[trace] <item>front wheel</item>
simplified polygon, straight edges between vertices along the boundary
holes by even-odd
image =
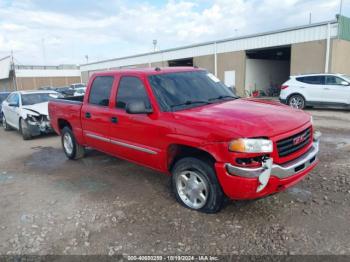
[[[28,126],[27,122],[23,119],[21,117],[20,122],[20,132],[22,135],[23,140],[28,140],[32,139],[32,134],[31,134],[29,129]]]
[[[62,135],[61,137],[62,145],[64,152],[69,159],[74,160],[81,158],[84,156],[85,151],[84,147],[77,143],[74,135],[71,129],[67,127],[66,127],[64,128],[63,128],[61,133]]]
[[[303,96],[299,95],[292,95],[289,99],[288,105],[292,107],[292,108],[299,109],[304,109],[305,107],[305,98],[304,100]]]
[[[175,164],[172,170],[172,185],[177,201],[187,208],[207,213],[216,213],[221,209],[224,198],[224,195],[218,181],[212,164],[208,161],[196,158],[188,157],[180,160]]]

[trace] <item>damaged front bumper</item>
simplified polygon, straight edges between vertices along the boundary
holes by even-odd
[[[318,162],[317,156],[319,151],[319,141],[321,134],[320,132],[315,132],[312,146],[308,152],[296,159],[285,164],[279,165],[273,163],[273,159],[271,158],[266,159],[259,168],[246,168],[232,165],[228,163],[221,167],[217,165],[217,171],[222,173],[218,179],[225,183],[230,182],[231,186],[224,189],[231,198],[247,199],[251,199],[260,197],[277,192],[294,184],[297,182],[312,170]],[[244,192],[244,188],[246,188],[246,192]],[[235,187],[236,192],[233,191]]]
[[[50,122],[47,116],[43,116],[43,115],[39,117],[29,117],[26,119],[27,127],[33,136],[42,134],[43,133],[45,134],[54,132],[53,131]]]

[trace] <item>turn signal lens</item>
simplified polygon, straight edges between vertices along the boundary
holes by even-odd
[[[273,150],[273,144],[271,140],[265,139],[246,139],[240,138],[242,139],[237,139],[230,142],[229,145],[229,151],[235,152],[248,153],[271,153]]]

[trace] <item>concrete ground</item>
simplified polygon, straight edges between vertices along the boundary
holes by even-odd
[[[314,117],[315,124],[323,133],[319,166],[304,180],[292,188],[279,194],[255,201],[229,202],[220,213],[211,215],[203,214],[183,208],[176,202],[171,194],[168,177],[142,167],[90,150],[84,159],[77,161],[68,161],[62,153],[59,136],[47,136],[24,142],[16,131],[6,132],[0,129],[0,254],[185,254],[350,254],[350,160],[350,112],[335,110],[308,110]]]

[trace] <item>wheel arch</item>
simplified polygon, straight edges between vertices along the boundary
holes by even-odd
[[[305,95],[304,95],[299,92],[294,92],[288,95],[286,100],[289,105],[289,102],[290,98],[294,95],[300,95],[304,100],[306,104],[307,102],[307,101],[305,97]]]
[[[64,129],[63,128],[67,127],[71,129],[73,132],[72,126],[69,121],[68,121],[65,119],[58,119],[57,122],[60,133],[62,133],[60,132]]]
[[[196,158],[208,160],[213,165],[216,161],[215,157],[207,151],[204,150],[197,147],[190,146],[183,144],[172,144],[168,146],[167,153],[167,158],[166,166],[167,164],[167,169],[170,173],[175,163],[179,160],[186,157],[194,157]]]

